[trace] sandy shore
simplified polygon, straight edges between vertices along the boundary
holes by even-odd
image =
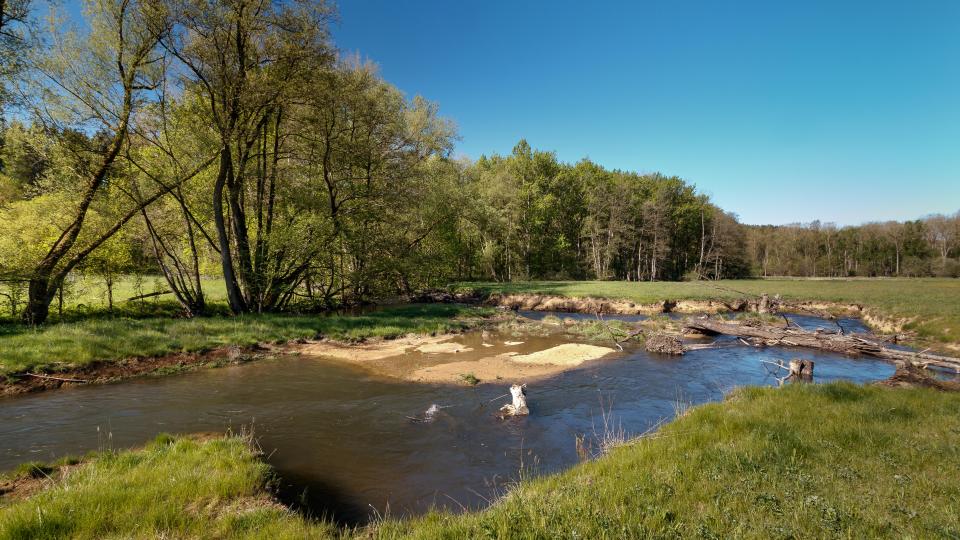
[[[484,339],[475,334],[460,336],[414,337],[355,345],[326,342],[307,343],[296,347],[302,355],[336,360],[358,366],[378,374],[415,382],[464,384],[464,377],[469,375],[483,382],[508,381],[512,383],[521,383],[549,376],[575,368],[587,362],[603,358],[615,352],[612,348],[577,343],[557,343],[557,339],[535,339],[522,342],[489,336]]]

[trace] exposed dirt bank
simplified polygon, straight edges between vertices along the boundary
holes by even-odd
[[[893,376],[876,384],[896,388],[913,388],[917,387],[930,388],[942,391],[955,392],[960,392],[960,383],[940,380],[932,376],[926,371],[918,367],[909,365],[899,367]]]
[[[671,312],[690,313],[714,313],[731,310],[731,305],[717,301],[668,301],[652,304],[638,304],[630,301],[593,298],[580,298],[533,294],[510,294],[502,295],[494,292],[483,301],[489,305],[499,306],[517,310],[550,311],[586,313],[597,313],[627,315],[643,314],[648,315]]]
[[[729,312],[754,312],[763,311],[760,298],[747,298],[736,300],[666,300],[650,304],[639,304],[626,300],[598,298],[584,298],[534,294],[504,294],[494,293],[481,300],[487,305],[505,307],[513,310],[554,311],[596,314],[595,313],[626,315],[651,315],[667,313],[710,314]],[[790,301],[770,299],[770,306],[787,313],[809,314],[824,317],[847,316],[860,318],[875,331],[886,334],[898,334],[903,332],[906,325],[913,322],[916,318],[896,318],[887,316],[861,304],[823,301]],[[943,346],[960,350],[960,345],[952,344]]]
[[[628,315],[650,315],[666,313],[713,314],[725,312],[751,312],[764,311],[767,306],[775,306],[783,311],[835,316],[840,315],[862,316],[863,306],[857,304],[809,301],[787,301],[770,298],[763,304],[761,298],[748,298],[733,300],[679,300],[665,299],[659,302],[648,304],[640,304],[625,300],[598,298],[589,297],[585,298],[535,294],[504,294],[494,293],[481,300],[485,304],[517,310],[550,311]]]
[[[256,344],[248,347],[231,346],[204,352],[179,353],[157,357],[131,358],[119,361],[103,361],[89,364],[83,367],[52,373],[20,374],[0,380],[0,397],[81,385],[110,383],[131,378],[154,375],[168,375],[181,373],[197,369],[240,364],[275,354],[282,350],[281,346]]]

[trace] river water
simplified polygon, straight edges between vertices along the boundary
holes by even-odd
[[[673,417],[681,407],[720,399],[736,385],[776,385],[767,362],[802,356],[816,361],[816,381],[847,380],[864,383],[889,377],[895,369],[886,362],[776,348],[756,349],[720,339],[721,348],[693,351],[681,357],[653,356],[636,347],[529,386],[530,417],[501,420],[494,415],[511,380],[471,387],[403,382],[332,361],[292,356],[162,378],[147,378],[109,385],[74,388],[0,400],[0,471],[30,460],[46,460],[90,450],[136,446],[163,432],[178,433],[252,430],[282,480],[287,500],[298,499],[311,513],[332,516],[341,523],[360,524],[376,513],[398,516],[421,513],[433,506],[456,510],[482,507],[521,477],[558,471],[579,462],[574,440],[581,434],[589,441],[604,432],[604,410],[611,425],[629,436],[640,434]],[[837,328],[835,323],[809,317],[793,317],[803,327]],[[542,348],[570,339],[557,335],[530,340]],[[441,407],[431,422],[420,422],[431,403]],[[841,321],[847,331],[865,331],[857,320]],[[498,344],[517,337],[493,335]]]

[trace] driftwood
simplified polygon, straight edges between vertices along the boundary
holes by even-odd
[[[684,354],[685,350],[682,340],[679,336],[669,334],[659,333],[648,337],[645,341],[645,350],[649,352],[668,354],[680,355]]]
[[[170,289],[165,291],[158,291],[139,295],[128,298],[124,301],[131,302],[139,300],[143,300],[148,298],[170,294],[173,292]]]
[[[699,350],[719,348],[717,344],[714,340],[714,342],[702,344],[685,344],[683,348],[684,352]]]
[[[21,377],[30,377],[48,380],[53,380],[61,382],[80,383],[85,383],[89,382],[88,380],[68,378],[57,377],[53,376],[30,373],[24,373],[20,374],[16,374],[16,376]]]
[[[791,359],[788,365],[784,365],[782,361],[773,362],[764,360],[763,363],[775,366],[787,372],[783,377],[776,376],[778,383],[782,385],[786,381],[812,381],[813,377],[814,361],[801,359]]]
[[[689,330],[710,335],[727,335],[749,340],[751,344],[772,346],[779,345],[802,347],[850,355],[864,355],[924,367],[935,367],[960,373],[960,359],[921,352],[905,351],[885,347],[881,341],[863,338],[859,336],[819,331],[808,331],[798,328],[787,328],[765,324],[759,325],[748,325],[705,318],[687,320],[685,327]]]

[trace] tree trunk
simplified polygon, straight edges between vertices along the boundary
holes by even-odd
[[[107,277],[105,281],[106,281],[107,292],[108,300],[108,310],[112,315],[114,306],[113,297],[113,281],[112,277]]]
[[[22,313],[22,319],[25,323],[33,325],[42,324],[47,320],[49,313],[49,305],[54,297],[50,293],[50,279],[48,275],[42,275],[30,278],[28,289],[28,300],[25,308]]]
[[[233,265],[232,254],[223,207],[223,189],[227,182],[227,177],[232,174],[232,160],[229,148],[225,146],[221,151],[220,165],[213,192],[214,221],[217,232],[221,255],[222,268],[229,306],[232,313],[237,314],[246,313],[247,307],[237,281]]]

